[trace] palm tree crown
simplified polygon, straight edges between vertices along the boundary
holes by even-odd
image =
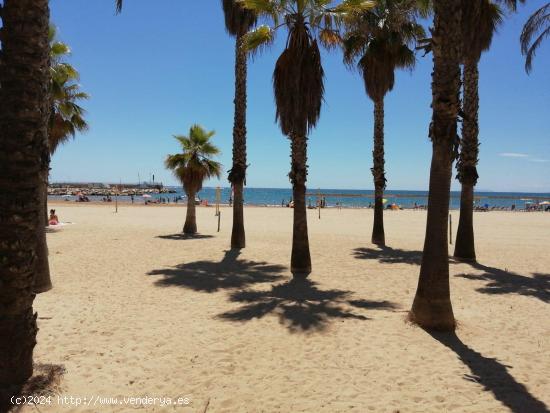
[[[344,15],[373,7],[372,1],[347,0],[330,9],[326,0],[303,1],[299,0],[276,0],[267,2],[252,0],[241,0],[243,5],[272,20],[273,27],[262,25],[247,35],[247,49],[254,50],[272,43],[278,28],[286,26],[288,30],[287,46],[277,61],[273,77],[273,82],[276,105],[276,117],[284,134],[289,136],[293,133],[303,136],[314,127],[319,119],[324,92],[323,80],[324,76],[317,39],[327,47],[335,46],[339,41],[337,26]]]
[[[539,9],[529,18],[524,27],[520,38],[522,54],[526,56],[525,68],[528,74],[532,69],[532,63],[538,49],[546,37],[550,35],[550,3],[548,3]]]
[[[209,141],[215,135],[215,131],[208,132],[198,125],[193,125],[190,129],[189,136],[177,135],[173,137],[178,140],[181,145],[182,153],[167,156],[165,163],[166,168],[172,170],[174,174],[182,183],[187,191],[196,192],[201,191],[204,180],[213,177],[220,177],[222,167],[220,163],[211,159],[220,153],[219,149]]]
[[[246,34],[256,23],[257,19],[257,15],[253,10],[245,8],[238,0],[222,0],[222,4],[224,13],[226,30],[233,36],[238,36]]]
[[[84,117],[85,111],[79,104],[80,101],[89,99],[89,95],[81,91],[78,83],[79,77],[78,71],[71,65],[63,60],[70,54],[70,47],[57,39],[55,26],[50,26],[49,36],[50,46],[50,69],[52,106],[49,123],[49,134],[48,139],[50,154],[53,154],[59,146],[75,136],[77,132],[83,132],[88,129],[88,125]]]
[[[463,44],[462,51],[463,60],[475,62],[479,61],[482,53],[490,48],[493,37],[503,20],[503,12],[500,6],[493,0],[477,0],[477,4],[471,0],[463,0],[462,15],[462,40]],[[515,2],[511,1],[504,2],[510,9],[515,9]]]
[[[380,0],[373,9],[357,14],[346,20],[347,30],[343,40],[344,58],[345,62],[350,65],[356,62],[363,75],[366,91],[370,98],[375,101],[383,98],[387,93],[393,89],[395,77],[395,68],[413,68],[416,61],[412,46],[414,41],[425,36],[423,27],[416,22],[416,15],[415,2],[408,0]]]

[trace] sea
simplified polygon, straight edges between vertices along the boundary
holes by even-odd
[[[318,189],[308,189],[307,203],[314,206],[317,204],[318,194],[325,198],[326,207],[361,208],[367,208],[374,203],[374,191],[368,190]],[[475,192],[476,205],[484,207],[503,209],[510,209],[513,205],[518,209],[523,209],[530,204],[540,202],[550,202],[550,193]],[[245,188],[244,195],[245,205],[262,206],[282,206],[288,204],[292,198],[292,188]],[[410,208],[427,205],[428,199],[428,191],[387,190],[384,196],[387,205],[395,204],[403,208]],[[152,198],[145,198],[141,196],[134,196],[134,203],[143,203],[147,201],[172,202],[185,202],[185,195],[181,187],[166,187],[176,192],[163,194],[151,194]],[[216,202],[216,188],[204,187],[197,196],[201,201],[205,201],[212,205]],[[450,209],[460,209],[460,192],[454,190],[451,194]],[[228,204],[231,197],[231,188],[221,188],[221,204]],[[76,201],[77,197],[73,196],[48,196],[52,200]],[[118,202],[131,202],[131,198],[127,196],[118,196]],[[90,201],[102,201],[102,196],[89,196]]]

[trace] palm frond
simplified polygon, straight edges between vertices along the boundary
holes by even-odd
[[[550,35],[550,3],[547,4],[538,9],[527,21],[523,28],[520,38],[521,49],[522,53],[526,58],[525,67],[526,72],[530,73],[532,69],[532,62],[536,55],[537,50],[540,46],[545,38]]]
[[[246,34],[244,38],[244,46],[248,52],[259,53],[266,48],[273,44],[275,37],[275,32],[269,26],[263,25],[251,31]]]

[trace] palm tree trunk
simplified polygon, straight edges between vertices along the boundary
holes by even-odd
[[[452,165],[454,157],[454,149],[457,142],[457,118],[460,104],[459,100],[460,84],[460,35],[461,3],[454,0],[434,0],[434,20],[433,43],[434,65],[432,89],[433,99],[432,105],[433,115],[430,131],[433,150],[430,177],[426,235],[418,285],[410,315],[410,319],[425,329],[450,331],[455,329],[455,321],[450,298],[447,225],[448,219]]]
[[[291,137],[291,156],[292,160],[291,169],[289,176],[293,186],[293,199],[294,203],[293,220],[293,239],[291,261],[291,271],[295,279],[305,279],[311,272],[311,260],[309,246],[307,222],[306,196],[307,164],[307,137],[294,134]]]
[[[9,398],[33,373],[33,350],[36,343],[37,328],[35,315],[32,308],[34,296],[32,288],[36,270],[37,252],[43,219],[42,198],[42,176],[47,167],[48,151],[47,143],[48,95],[48,35],[49,13],[48,0],[4,0],[0,13],[2,20],[2,57],[0,65],[0,208],[0,272],[1,276],[0,297],[0,411],[5,411],[9,405]]]
[[[243,206],[243,193],[246,175],[246,119],[247,97],[246,83],[247,75],[247,53],[243,46],[244,35],[239,35],[236,39],[235,88],[235,97],[234,101],[235,107],[233,135],[233,163],[232,168],[229,173],[229,180],[232,185],[234,194],[233,207],[233,221],[231,241],[231,248],[245,248],[245,242],[244,215]]]
[[[40,204],[42,208],[40,227],[37,233],[38,238],[36,275],[34,279],[34,283],[33,290],[35,294],[45,293],[53,288],[51,280],[48,255],[49,255],[46,238],[45,229],[48,223],[47,198],[47,173],[43,175],[43,182],[41,186],[41,199]]]
[[[196,192],[190,190],[185,192],[188,199],[187,203],[186,220],[183,229],[183,233],[192,235],[197,233],[196,215],[196,211],[195,198]]]
[[[458,177],[462,185],[461,196],[460,216],[454,254],[455,258],[466,261],[476,261],[473,222],[474,189],[478,179],[477,167],[479,151],[479,145],[478,136],[479,132],[478,117],[479,106],[478,83],[479,75],[476,61],[467,61],[464,66],[464,118],[462,132],[461,151],[458,166]]]
[[[372,243],[383,246],[385,245],[385,238],[383,216],[383,199],[386,182],[384,167],[385,162],[384,159],[384,100],[381,99],[374,102],[374,136],[373,165],[372,172],[374,180],[375,194],[375,200],[374,219],[372,235]]]

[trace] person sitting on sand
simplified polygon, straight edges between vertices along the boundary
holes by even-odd
[[[59,224],[59,220],[56,214],[54,209],[51,209],[50,211],[49,222],[48,220],[49,225],[57,225]]]

